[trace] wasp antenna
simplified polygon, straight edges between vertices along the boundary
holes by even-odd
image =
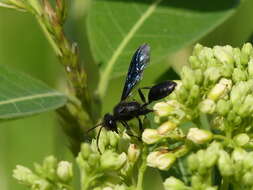
[[[88,133],[98,127],[102,125],[102,123],[100,123],[95,126],[91,128],[86,131]]]
[[[101,132],[103,128],[103,125],[99,130],[99,131],[97,135],[96,141],[97,147],[99,153],[102,154],[99,147],[99,139]]]

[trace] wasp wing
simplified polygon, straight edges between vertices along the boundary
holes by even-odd
[[[138,48],[132,58],[129,68],[125,83],[122,94],[121,99],[121,101],[126,99],[129,95],[132,90],[142,78],[143,72],[145,68],[149,62],[150,58],[150,48],[146,43]]]

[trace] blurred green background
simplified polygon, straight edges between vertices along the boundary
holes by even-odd
[[[16,190],[27,189],[19,184],[12,178],[12,170],[18,163],[29,167],[33,166],[33,162],[41,162],[44,157],[51,154],[55,155],[60,159],[74,160],[68,148],[68,143],[66,138],[62,132],[60,127],[57,123],[55,114],[52,112],[10,122],[2,122],[0,128],[0,190]],[[51,86],[59,89],[63,72],[53,51],[40,29],[34,18],[29,14],[0,8],[0,64],[4,64],[29,74],[45,82]],[[239,46],[248,41],[253,42],[253,1],[249,0],[243,2],[236,14],[201,40],[201,43],[208,46],[229,44],[233,46]],[[85,42],[85,21],[82,17],[71,17],[66,25],[66,29],[68,37],[82,43]],[[173,66],[177,63],[176,69],[179,70],[181,65],[186,63],[189,47],[176,53],[170,61]],[[111,110],[112,106],[118,101],[119,92],[109,90],[105,99],[104,111]],[[108,88],[113,88],[121,86],[123,78],[119,80],[113,80]],[[143,83],[148,83],[154,79],[150,77],[151,70],[147,69]],[[84,47],[83,52],[85,49],[85,44],[80,44]]]

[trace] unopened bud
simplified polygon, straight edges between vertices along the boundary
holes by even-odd
[[[225,96],[231,89],[232,87],[232,81],[224,78],[222,78],[219,82],[219,83],[214,86],[211,90],[208,95],[208,98],[213,100],[215,101],[219,98],[221,98]]]
[[[91,151],[90,145],[87,143],[83,143],[81,146],[81,153],[82,157],[84,160],[88,159],[89,155],[90,155]]]
[[[183,190],[187,189],[187,188],[184,183],[180,180],[174,177],[171,177],[167,178],[163,184],[165,189],[166,190],[173,190],[171,189],[176,190]]]
[[[192,141],[193,142],[197,144],[203,144],[210,141],[211,140],[213,136],[211,132],[209,131],[196,128],[190,128],[190,129],[187,135],[187,139]]]
[[[252,57],[249,62],[248,65],[248,71],[249,77],[251,77],[252,79],[253,75],[253,57]]]
[[[200,101],[199,107],[200,111],[204,113],[212,114],[215,110],[216,105],[214,101],[210,99],[207,99],[203,100],[201,103]]]
[[[136,146],[138,145],[132,144],[130,144],[128,150],[128,160],[132,162],[136,162],[139,157],[140,153],[140,149]]]
[[[219,154],[218,165],[220,171],[222,176],[229,176],[233,175],[234,171],[234,166],[232,160],[230,158],[229,154],[225,151],[224,150],[220,150]]]
[[[240,116],[245,117],[251,115],[253,111],[253,96],[252,94],[248,94],[250,95],[247,95],[244,101],[240,107],[239,105],[237,112]]]
[[[36,180],[39,180],[39,177],[34,174],[31,170],[23,166],[19,165],[17,165],[13,172],[13,177],[22,183],[27,185],[31,185],[35,183]]]
[[[246,81],[247,79],[247,73],[239,68],[235,68],[233,74],[232,73],[232,78],[235,83],[243,81]]]
[[[248,143],[250,139],[248,135],[246,133],[242,133],[237,135],[233,138],[235,143],[239,146],[243,146]]]
[[[147,164],[148,166],[157,168],[161,170],[168,170],[176,160],[176,158],[174,154],[166,152],[165,153],[161,151],[155,151],[157,152],[152,152],[148,155],[147,160]]]
[[[182,79],[182,83],[183,85],[186,89],[191,89],[192,87],[195,83],[194,73],[192,69],[186,66],[184,67],[183,68],[181,73],[182,77],[181,75]]]
[[[217,81],[221,76],[221,72],[219,68],[214,66],[209,66],[211,67],[208,67],[204,73],[205,78],[212,83],[216,83]]]
[[[118,170],[123,167],[127,160],[127,156],[124,152],[120,154],[118,154],[110,150],[106,150],[101,156],[100,161],[101,165],[101,169],[102,168],[106,170]]]
[[[246,153],[248,154],[244,157],[243,164],[245,170],[253,169],[253,161],[252,163],[253,157],[253,152],[249,152],[251,153]]]
[[[176,124],[170,121],[168,121],[166,122],[161,125],[157,129],[158,134],[163,135],[165,135],[170,132],[174,130],[177,126]]]
[[[54,180],[56,175],[57,161],[57,159],[53,156],[49,156],[45,158],[43,162],[43,170],[46,174],[48,177],[49,178],[52,180]]]
[[[199,162],[198,158],[196,154],[190,154],[192,155],[188,156],[187,160],[189,169],[191,170],[189,171],[194,171],[198,169],[199,163]]]
[[[216,46],[213,48],[214,52],[214,56],[221,62],[225,64],[232,64],[234,61],[233,56],[233,52],[232,52],[233,50],[230,45],[230,48],[229,46],[225,47],[220,46]]]
[[[156,129],[145,129],[143,133],[142,134],[142,138],[143,142],[147,143],[148,144],[153,144],[160,140],[162,138],[162,134],[161,136]]]
[[[242,182],[246,185],[248,185],[252,186],[253,184],[253,171],[248,171],[250,172],[246,172],[243,176],[242,178]]]
[[[242,162],[246,156],[247,154],[247,153],[244,149],[240,148],[235,148],[233,152],[232,153],[232,158],[235,162],[239,163],[237,162]]]
[[[230,101],[226,101],[222,99],[221,99],[219,100],[218,101],[216,107],[216,111],[220,114],[224,116],[225,115],[230,111],[232,105],[231,105]]]
[[[201,67],[201,63],[197,57],[195,56],[190,56],[188,60],[190,64],[191,68],[196,69]]]
[[[170,108],[168,104],[165,102],[158,102],[160,103],[156,103],[153,108],[154,112],[155,110],[156,115],[160,116],[161,117],[168,116],[170,112]]]
[[[62,180],[64,182],[69,182],[72,178],[73,177],[72,164],[66,161],[62,161],[58,163],[57,171],[57,175],[61,181]]]

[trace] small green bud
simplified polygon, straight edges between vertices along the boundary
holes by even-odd
[[[245,117],[251,115],[253,111],[253,96],[252,94],[248,94],[250,95],[247,95],[243,103],[239,108],[239,110],[237,110],[237,112],[240,116]]]
[[[191,89],[192,87],[195,83],[194,73],[193,70],[186,66],[185,65],[182,69],[181,75],[182,81],[183,86],[187,89]]]
[[[217,81],[221,76],[221,72],[219,68],[217,67],[212,66],[208,67],[204,73],[205,78],[207,81],[208,82],[210,81],[212,83],[216,83]]]
[[[128,150],[128,160],[134,163],[135,162],[137,161],[140,155],[140,150],[136,144],[130,144]]]
[[[216,164],[219,154],[219,152],[221,148],[221,144],[216,142],[212,142],[207,149],[206,149],[204,158],[205,166],[208,168],[210,168]]]
[[[209,142],[212,138],[213,136],[211,132],[209,131],[196,128],[190,128],[190,129],[187,135],[187,139],[197,144],[203,144]]]
[[[108,134],[109,139],[109,143],[112,147],[116,147],[118,143],[119,139],[119,138],[118,134],[112,131],[109,131]]]
[[[202,176],[198,175],[193,175],[191,178],[191,184],[193,188],[194,189],[198,189],[199,190],[200,189],[204,189],[203,184],[204,186]]]
[[[244,156],[243,165],[243,166],[246,170],[253,169],[253,161],[252,163],[253,157],[253,152],[251,152],[247,154],[245,158]]]
[[[120,155],[110,150],[106,150],[101,156],[100,160],[101,166],[102,169],[107,170],[118,170],[123,167],[127,160],[127,156],[124,152],[120,154]]]
[[[194,171],[198,169],[199,163],[199,162],[198,158],[196,154],[190,154],[192,155],[188,156],[187,163],[188,163],[188,167],[190,171]]]
[[[224,78],[222,78],[219,82],[219,83],[214,86],[211,90],[208,95],[208,98],[215,101],[218,99],[223,97],[231,90],[232,86],[232,81]]]
[[[19,181],[19,182],[29,186],[35,183],[35,181],[39,180],[40,178],[34,174],[31,170],[23,166],[19,165],[17,165],[15,169],[13,171],[13,177]]]
[[[235,143],[239,146],[243,146],[248,143],[250,139],[249,137],[246,133],[243,133],[236,135],[233,139]]]
[[[244,99],[246,95],[249,91],[250,87],[248,83],[246,82],[240,82],[238,83],[232,87],[232,89],[230,95],[230,99],[233,105],[239,105],[240,108],[242,102]]]
[[[219,153],[218,166],[222,176],[230,176],[234,174],[234,169],[233,165],[234,167],[232,160],[231,160],[229,155],[226,151],[222,150],[221,149]]]
[[[193,55],[198,55],[203,49],[204,47],[200,44],[198,43],[194,46],[193,51]]]
[[[171,177],[167,178],[163,184],[165,189],[166,190],[186,190],[187,188],[184,183],[180,180],[174,177]]]
[[[147,144],[153,144],[160,140],[161,138],[162,140],[162,135],[160,135],[156,129],[145,129],[143,133],[142,134],[142,138],[143,142],[145,142]]]
[[[253,57],[251,57],[248,63],[248,71],[249,77],[251,77],[252,79],[253,75]]]
[[[248,171],[250,172],[246,172],[243,176],[242,178],[242,182],[246,185],[248,185],[252,186],[253,184],[253,171]]]
[[[56,176],[57,160],[54,156],[49,156],[45,158],[43,162],[43,169],[44,173],[49,179],[54,180]]]
[[[251,56],[253,53],[253,48],[251,43],[245,43],[242,48],[242,53],[246,54],[247,56]]]
[[[190,104],[194,103],[199,96],[200,96],[200,90],[199,86],[195,85],[193,85],[191,91],[190,89],[190,93],[188,99],[189,104]]]
[[[246,81],[247,79],[247,73],[239,68],[235,68],[233,74],[232,73],[232,78],[235,83],[243,81]]]
[[[65,182],[69,182],[72,179],[73,175],[72,164],[70,162],[64,161],[62,161],[58,163],[57,171],[57,175],[61,181]]]
[[[188,60],[190,64],[191,68],[196,69],[201,67],[201,63],[196,56],[190,56]]]
[[[202,84],[203,80],[203,74],[201,69],[197,69],[195,70],[194,71],[194,75],[196,83],[197,84]]]
[[[216,107],[216,111],[223,116],[227,114],[228,114],[228,113],[230,110],[232,105],[231,105],[230,101],[226,101],[222,99],[218,100]]]
[[[177,126],[176,124],[170,121],[168,121],[166,122],[161,125],[157,129],[158,134],[163,135],[165,135],[170,132],[174,130]]]
[[[147,164],[148,166],[157,168],[161,170],[168,170],[176,160],[176,158],[174,154],[166,152],[160,151],[154,151],[156,152],[151,152],[147,157]]]
[[[170,110],[169,105],[165,102],[158,102],[160,103],[156,103],[153,108],[154,112],[155,110],[156,115],[158,115],[160,117],[168,116],[170,112]]]
[[[89,156],[91,153],[91,149],[89,144],[87,143],[83,143],[81,146],[81,154],[83,159],[86,160],[87,160]]]
[[[203,101],[199,103],[199,108],[202,113],[212,114],[215,110],[216,106],[215,102],[213,100],[209,99],[207,99],[203,100]]]
[[[100,157],[99,154],[91,154],[88,159],[88,162],[91,167],[95,167],[98,166]]]
[[[247,153],[244,149],[240,148],[235,148],[233,152],[232,153],[232,159],[236,162],[242,162],[246,156],[247,154]]]
[[[226,46],[224,47],[220,46],[216,46],[212,49],[214,50],[214,55],[221,63],[228,64],[232,64],[234,61],[233,56],[233,52],[232,52],[233,50],[231,46]]]

